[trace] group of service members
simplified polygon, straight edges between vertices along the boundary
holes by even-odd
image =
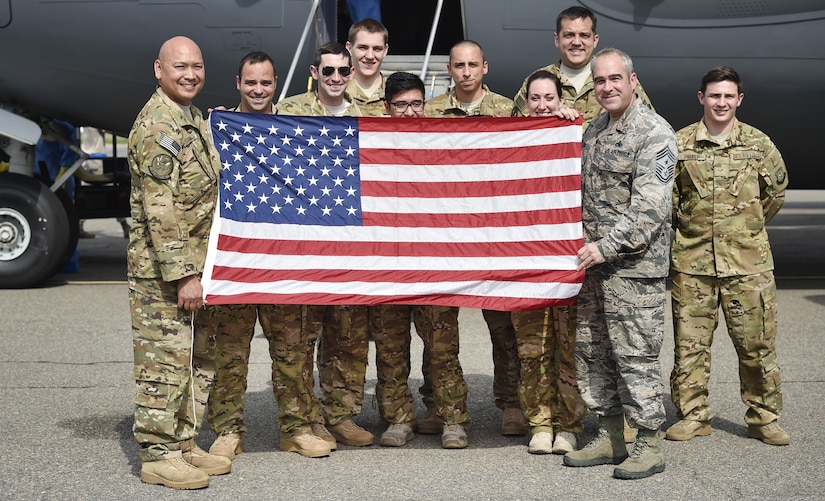
[[[782,405],[776,350],[776,291],[765,225],[781,206],[788,177],[779,152],[766,135],[734,118],[743,97],[739,76],[731,68],[717,67],[704,76],[698,98],[704,109],[703,119],[677,133],[656,113],[638,81],[629,56],[614,48],[593,54],[598,42],[595,14],[583,7],[571,7],[558,15],[554,37],[561,59],[530,74],[513,100],[492,92],[482,81],[489,68],[480,45],[467,39],[453,46],[447,67],[455,87],[427,101],[422,80],[405,71],[382,76],[381,64],[388,51],[388,32],[380,22],[368,18],[352,24],[346,45],[330,42],[318,48],[309,71],[318,88],[273,104],[277,81],[274,61],[258,50],[241,59],[236,80],[241,102],[233,111],[308,116],[464,117],[552,116],[583,120],[582,195],[584,246],[578,251],[579,269],[587,271],[577,305],[516,312],[483,310],[493,345],[495,405],[502,409],[501,434],[530,435],[528,453],[563,454],[565,466],[615,465],[615,478],[643,478],[665,470],[660,428],[665,420],[659,353],[664,333],[665,281],[671,268],[675,350],[670,392],[680,420],[665,433],[669,440],[685,440],[710,434],[711,414],[707,401],[711,343],[720,304],[740,360],[740,378],[749,436],[777,446],[789,443],[789,435],[777,424]],[[363,402],[370,332],[375,342],[378,410],[387,427],[378,440],[382,446],[403,446],[418,433],[440,434],[444,449],[468,447],[467,385],[459,361],[458,307],[433,306],[204,305],[201,280],[220,166],[204,119],[191,102],[204,85],[204,62],[199,47],[185,36],[165,41],[153,66],[159,86],[136,119],[129,138],[133,225],[127,255],[137,387],[134,432],[142,458],[141,481],[182,489],[208,487],[209,475],[229,473],[232,459],[243,450],[243,413],[251,341],[258,321],[269,344],[274,394],[279,408],[280,448],[309,457],[327,456],[340,445],[369,446],[375,436],[354,422]],[[417,417],[409,385],[411,326],[413,322],[424,345],[421,394],[427,414]],[[587,408],[600,419],[597,437],[577,450]],[[194,442],[205,413],[217,437],[207,453]],[[321,398],[315,395],[314,360],[316,346]]]

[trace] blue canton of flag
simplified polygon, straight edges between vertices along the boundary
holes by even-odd
[[[358,123],[356,118],[304,117],[254,114],[216,111],[211,114],[213,140],[221,158],[220,189],[220,217],[243,222],[260,222],[332,226],[361,225],[360,180],[359,170]]]

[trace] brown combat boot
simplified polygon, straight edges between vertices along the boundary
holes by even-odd
[[[221,434],[215,440],[209,450],[209,454],[225,457],[233,461],[235,457],[242,452],[243,448],[242,438],[240,433]]]
[[[468,447],[468,440],[465,427],[460,424],[448,424],[443,427],[442,438],[442,448],[449,449],[462,449]]]
[[[524,436],[528,431],[528,424],[520,407],[506,407],[502,413],[501,428],[501,434],[507,436]]]
[[[625,443],[631,444],[635,442],[637,435],[637,430],[629,425],[626,418],[623,418],[623,435]]]
[[[345,421],[336,425],[327,426],[329,431],[337,441],[349,446],[366,446],[374,444],[374,435],[356,424],[351,418]]]
[[[686,441],[698,436],[706,436],[710,435],[711,431],[710,423],[701,421],[689,420],[685,420],[683,419],[668,428],[665,435],[665,439],[676,441]]]
[[[181,443],[181,451],[183,459],[190,464],[209,475],[220,475],[230,473],[232,462],[228,458],[211,454],[203,450],[195,443],[194,438]]]
[[[439,416],[435,405],[428,405],[426,415],[417,421],[417,432],[424,434],[441,434],[444,426],[444,420]]]
[[[175,489],[199,489],[209,487],[209,476],[204,472],[184,460],[180,451],[168,451],[160,461],[147,461],[142,463],[140,479],[145,483],[157,485],[161,485]]]

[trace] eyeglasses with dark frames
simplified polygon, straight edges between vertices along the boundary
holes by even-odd
[[[418,113],[424,110],[424,100],[415,100],[410,102],[402,101],[389,102],[394,107],[400,112],[405,112],[409,106],[414,112]]]

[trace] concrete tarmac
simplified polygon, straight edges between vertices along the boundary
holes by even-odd
[[[468,450],[441,450],[439,436],[419,435],[404,448],[342,446],[328,458],[311,459],[280,451],[266,342],[260,334],[254,338],[247,396],[245,450],[234,462],[232,474],[213,478],[208,490],[180,491],[140,483],[137,447],[131,433],[134,390],[129,312],[125,279],[125,241],[115,220],[88,221],[85,226],[98,237],[80,241],[80,273],[58,275],[40,288],[0,292],[0,499],[431,499],[436,500],[541,499],[822,499],[825,491],[825,463],[820,456],[825,447],[825,363],[825,253],[825,191],[794,191],[769,228],[775,256],[779,291],[779,357],[785,408],[780,423],[791,435],[791,445],[777,448],[746,437],[745,407],[740,401],[735,355],[723,325],[717,330],[709,398],[716,414],[711,435],[686,442],[666,442],[666,471],[642,481],[622,481],[611,478],[612,467],[570,468],[562,466],[560,455],[533,456],[527,453],[528,437],[504,437],[499,434],[501,412],[493,404],[490,341],[479,310],[461,310],[461,360],[470,389],[469,404],[472,420]],[[370,364],[363,411],[356,421],[378,436],[384,428],[374,402],[375,370]],[[665,381],[673,365],[670,314],[661,359]],[[415,390],[421,384],[421,343],[415,338],[411,385]],[[588,415],[582,444],[595,435],[596,420]],[[215,436],[206,428],[196,440],[207,449]],[[677,420],[667,393],[667,427]],[[416,411],[424,410],[416,395]]]

